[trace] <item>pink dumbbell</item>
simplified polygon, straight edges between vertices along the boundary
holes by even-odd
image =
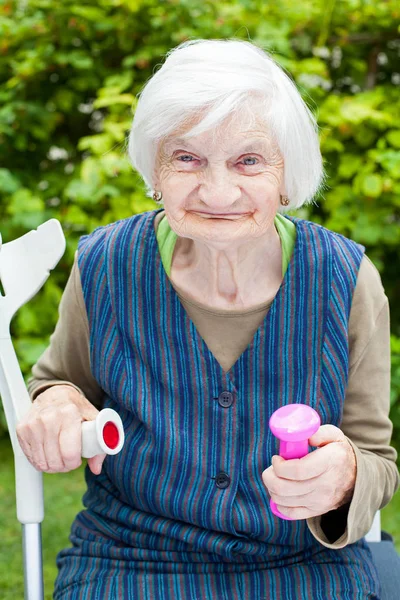
[[[279,455],[287,460],[290,459],[301,458],[308,454],[308,440],[319,428],[321,423],[319,415],[313,408],[308,405],[302,404],[288,404],[275,411],[270,418],[269,422],[269,426],[273,434],[280,440],[279,449]],[[286,520],[292,520],[291,518],[281,514],[276,505],[271,498],[270,503],[271,511],[277,516]]]

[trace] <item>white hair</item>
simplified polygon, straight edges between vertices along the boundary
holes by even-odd
[[[220,125],[229,117],[242,120],[244,116],[260,120],[272,134],[282,155],[284,163],[284,184],[290,203],[282,211],[298,208],[304,204],[311,201],[324,182],[325,178],[319,144],[317,123],[293,82],[265,50],[248,41],[232,39],[215,40],[193,39],[184,42],[168,52],[164,63],[147,82],[140,93],[128,141],[128,155],[133,166],[144,179],[147,196],[152,196],[158,145],[161,140],[195,121],[195,126],[185,133],[184,138],[193,137]]]

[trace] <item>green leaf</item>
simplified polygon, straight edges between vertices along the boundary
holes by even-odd
[[[120,95],[102,97],[95,100],[93,104],[94,108],[102,108],[106,106],[112,106],[118,104],[123,104],[131,106],[135,103],[135,97],[131,94],[125,93],[127,94],[118,94]]]
[[[87,6],[71,5],[69,8],[69,13],[77,15],[83,17],[88,20],[96,22],[105,18],[105,11],[99,8]]]
[[[4,192],[8,194],[11,194],[17,191],[21,184],[20,180],[16,177],[7,169],[0,168],[0,192]]]
[[[95,189],[92,184],[84,182],[78,179],[72,179],[66,187],[64,192],[66,197],[71,200],[78,203],[87,203],[91,204],[95,202],[94,195],[95,193]]]
[[[92,57],[79,52],[75,52],[70,54],[69,59],[70,64],[77,69],[88,70],[94,67],[94,63]]]
[[[126,71],[118,74],[114,74],[106,78],[105,83],[105,90],[110,89],[108,88],[113,88],[117,94],[123,91],[132,86],[133,78],[133,71]]]
[[[364,148],[369,148],[377,138],[377,132],[368,127],[360,125],[355,131],[354,138],[360,147]]]
[[[32,337],[26,336],[23,334],[15,343],[15,348],[21,368],[28,370],[38,359],[48,346],[48,339],[39,339]],[[22,326],[20,330],[22,334],[23,323],[23,319],[27,317],[27,313],[26,312],[21,316]],[[37,325],[34,319],[32,320],[33,328]]]
[[[400,149],[400,130],[392,130],[386,134],[386,137],[390,144],[392,146]]]
[[[327,136],[322,138],[321,139],[321,149],[323,153],[323,154],[331,152],[335,152],[340,153],[344,151],[345,149],[343,142],[342,142],[336,138]]]
[[[367,215],[361,213],[356,219],[354,225],[352,234],[358,241],[368,246],[371,245],[377,244],[381,238],[383,234],[383,227],[381,227],[375,223],[370,221]]]
[[[36,228],[46,220],[44,212],[45,210],[45,205],[43,199],[35,195],[29,190],[25,188],[20,188],[12,195],[7,207],[7,212],[12,218],[13,224],[20,226],[27,230]]]
[[[66,212],[64,218],[64,223],[68,223],[74,226],[78,226],[79,230],[86,227],[88,220],[87,214],[79,207],[76,205],[71,205]]]
[[[105,197],[109,197],[109,198],[117,196],[120,192],[116,186],[109,185],[105,185],[98,188],[93,198],[97,201],[103,200]]]
[[[97,160],[93,158],[89,158],[84,160],[81,167],[81,177],[84,182],[91,185],[93,189],[97,188],[102,183],[102,178],[100,166]]]
[[[362,158],[353,154],[346,154],[341,155],[340,159],[340,163],[338,173],[340,177],[344,179],[348,179],[352,177],[357,173],[361,166],[363,161]]]
[[[99,155],[106,153],[113,146],[114,140],[110,134],[106,133],[102,133],[92,136],[83,137],[79,140],[78,147],[81,150],[92,150],[93,153]]]
[[[383,186],[383,182],[382,177],[378,174],[372,174],[364,177],[363,182],[362,180],[361,188],[365,195],[369,197],[377,197],[381,195]]]
[[[392,150],[384,150],[382,151],[373,151],[370,153],[371,157],[373,156],[375,161],[384,169],[388,172],[390,176],[396,179],[400,179],[400,152]]]

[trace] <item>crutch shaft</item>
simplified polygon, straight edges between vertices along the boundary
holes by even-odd
[[[25,587],[25,600],[43,600],[44,596],[43,574],[42,563],[41,534],[41,524],[27,524],[22,526],[24,567],[25,579],[24,583]]]

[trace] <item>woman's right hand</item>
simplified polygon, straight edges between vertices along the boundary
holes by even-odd
[[[99,412],[91,403],[72,386],[66,385],[54,385],[37,396],[29,411],[16,427],[16,432],[21,448],[31,464],[39,471],[50,473],[67,472],[78,468],[82,463],[82,422],[94,420]],[[99,474],[106,454],[100,454],[88,459],[88,466],[95,475]]]

